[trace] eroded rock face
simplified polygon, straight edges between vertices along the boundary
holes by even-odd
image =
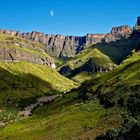
[[[52,56],[61,57],[73,57],[82,50],[84,49],[85,45],[92,45],[98,43],[100,43],[102,39],[105,35],[103,34],[88,34],[85,36],[70,36],[56,35],[42,34],[44,33],[34,31],[30,33],[22,33],[14,31],[8,30],[0,30],[1,33],[19,37],[29,40],[37,42],[42,43],[46,46],[44,51],[47,53]]]
[[[30,33],[22,33],[14,31],[8,30],[0,30],[1,33],[19,37],[29,40],[37,42],[42,43],[46,46],[45,48],[45,52],[52,56],[61,57],[73,57],[82,50],[83,50],[86,45],[92,45],[97,43],[101,43],[102,38],[106,35],[102,34],[88,34],[85,36],[70,36],[56,35],[42,34],[44,33],[34,31]]]
[[[30,33],[22,33],[14,31],[6,30],[1,30],[2,33],[12,35],[10,36],[15,36],[23,38],[29,40],[42,43],[46,46],[44,51],[50,55],[52,56],[61,57],[73,57],[87,46],[92,45],[99,43],[105,42],[107,43],[113,41],[119,40],[123,38],[127,38],[131,35],[132,31],[132,29],[128,26],[121,26],[119,27],[113,27],[111,33],[104,35],[106,34],[88,34],[85,36],[77,37],[79,36],[70,36],[56,35],[42,34],[44,33],[34,31]]]
[[[85,36],[72,36],[54,35],[45,34],[43,33],[34,31],[30,33],[23,33],[14,31],[6,30],[0,30],[1,33],[8,34],[12,36],[16,36],[22,38],[36,42],[43,43],[45,47],[43,48],[45,52],[51,56],[60,57],[73,57],[82,50],[91,45],[93,45],[99,43],[106,43],[115,42],[119,40],[124,40],[130,37],[132,34],[134,30],[140,31],[140,17],[138,17],[136,26],[135,26],[133,31],[129,26],[125,25],[126,26],[113,27],[110,33],[108,34],[88,34]],[[120,43],[121,45],[121,42]]]
[[[135,26],[134,27],[134,31],[140,32],[140,17],[138,17],[137,20],[137,22]]]
[[[70,72],[73,76],[79,74],[79,73],[84,71],[87,72],[93,73],[100,72],[107,72],[114,69],[114,67],[115,69],[117,65],[113,64],[112,64],[105,66],[96,65],[94,62],[94,61],[91,57],[85,64],[80,67],[73,70],[68,66],[67,65],[62,67],[61,68],[59,72],[64,75],[65,74],[69,74]]]
[[[137,26],[140,26],[140,15],[137,19]]]
[[[44,33],[34,31],[30,33],[22,33],[14,31],[6,30],[0,30],[1,33],[19,37],[29,40],[37,42],[42,43],[46,46],[44,51],[50,55],[52,56],[61,57],[72,57],[80,51],[82,50],[83,45],[85,45],[86,41],[86,36],[81,37],[75,36],[68,36],[58,35],[54,35],[42,34]]]
[[[44,57],[40,55],[26,51],[16,49],[12,48],[14,49],[4,48],[0,48],[0,61],[13,62],[24,61],[32,63],[36,63],[46,65],[52,66],[54,64],[54,60],[48,57]]]
[[[102,40],[105,36],[105,34],[87,34],[86,39],[86,44],[89,45],[95,45],[93,44],[101,43]]]
[[[110,33],[106,35],[105,36],[102,40],[102,41],[107,43],[112,42],[114,42],[118,40],[125,39],[129,38],[131,35],[133,31],[129,26],[125,25],[126,26],[114,27],[113,27]]]

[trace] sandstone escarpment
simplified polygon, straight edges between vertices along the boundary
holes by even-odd
[[[114,42],[122,39],[126,39],[130,37],[133,31],[129,26],[125,25],[126,26],[114,27],[113,27],[110,33],[105,35],[105,36],[102,40],[102,42],[107,42],[105,43]]]
[[[46,65],[52,66],[54,65],[54,61],[48,57],[43,56],[27,51],[20,50],[12,48],[11,49],[7,48],[0,48],[0,61],[12,62],[27,61],[25,62],[36,63]]]
[[[32,43],[31,41],[20,39],[22,38],[14,37],[15,33],[15,32],[6,32],[11,33],[11,35],[8,35],[0,34],[0,61],[12,62],[27,61],[25,62],[35,63],[39,64],[48,65],[54,68],[55,68],[55,66],[54,59],[52,58],[44,52],[43,47],[43,46],[38,43]]]
[[[89,45],[95,45],[93,44],[101,43],[102,40],[105,36],[105,34],[87,34],[86,39],[86,44]]]
[[[107,72],[114,69],[116,66],[115,64],[110,64],[109,66],[109,64],[105,66],[101,65],[95,64],[93,59],[91,57],[85,64],[78,68],[73,69],[71,68],[67,65],[66,65],[62,67],[61,68],[59,72],[64,75],[67,74],[71,73],[73,76],[79,74],[81,72],[85,72],[83,71],[92,73],[103,72]]]
[[[6,30],[0,30],[1,33],[6,34],[13,36],[15,36],[29,40],[36,42],[43,43],[45,46],[44,51],[48,54],[52,56],[61,57],[72,57],[80,51],[81,51],[83,47],[86,43],[86,36],[81,37],[75,36],[70,36],[56,35],[42,34],[44,33],[34,31],[30,33],[22,33],[14,31]]]
[[[92,45],[97,43],[101,43],[102,38],[106,35],[102,34],[88,34],[85,36],[70,36],[56,35],[42,34],[44,33],[34,31],[30,33],[22,33],[10,30],[0,30],[1,33],[6,34],[13,36],[15,36],[29,40],[36,42],[43,43],[45,47],[44,50],[46,53],[52,56],[61,57],[73,57],[82,50],[88,45]]]
[[[78,53],[86,47],[84,46],[93,45],[97,43],[101,43],[102,38],[106,35],[102,34],[88,34],[85,36],[70,36],[56,35],[42,34],[44,33],[34,31],[30,33],[22,33],[10,30],[0,30],[1,33],[6,34],[13,36],[15,36],[29,40],[36,42],[43,43],[45,46],[44,51],[48,54],[52,56],[59,57],[73,57]]]
[[[57,35],[51,35],[45,34],[38,32],[33,32],[29,33],[22,33],[20,36],[23,38],[33,41],[42,43],[46,46],[45,48],[45,52],[52,56],[61,57],[72,57],[81,50],[82,47],[86,41],[86,38],[84,37],[69,36]]]
[[[134,27],[134,31],[140,32],[140,17],[138,17],[137,20],[137,22],[135,26]]]
[[[65,57],[73,57],[82,50],[86,48],[91,45],[94,45],[98,43],[113,43],[117,42],[116,45],[114,44],[113,46],[118,46],[125,45],[127,44],[123,41],[130,37],[135,38],[135,34],[132,33],[136,31],[139,32],[140,32],[140,17],[138,17],[137,22],[133,30],[128,26],[126,25],[117,27],[113,27],[110,33],[106,34],[88,34],[85,36],[71,36],[57,35],[53,35],[45,34],[40,32],[32,31],[34,32],[23,33],[15,31],[5,30],[0,30],[1,33],[19,37],[30,41],[42,43],[44,46],[43,51],[44,51],[51,56],[60,57],[64,58]],[[133,40],[135,41],[137,39],[133,39],[132,42]],[[121,42],[118,43],[118,40],[119,41]]]

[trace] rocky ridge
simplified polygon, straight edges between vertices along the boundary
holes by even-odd
[[[126,26],[115,27],[114,26],[109,34],[88,34],[85,36],[72,36],[54,35],[44,34],[44,33],[33,31],[34,32],[23,33],[15,31],[7,30],[0,30],[1,33],[6,34],[13,36],[15,36],[29,40],[36,42],[43,43],[45,46],[44,51],[48,54],[52,56],[59,57],[73,57],[82,50],[86,48],[85,47],[99,43],[106,42],[106,43],[119,40],[123,38],[128,38],[132,33],[132,29],[128,26],[124,25]]]
[[[137,19],[137,22],[135,26],[134,27],[134,31],[140,32],[140,15]]]
[[[16,62],[23,61],[27,62],[40,64],[45,65],[51,66],[51,67],[55,68],[55,63],[53,58],[46,54],[42,48],[43,47],[38,45],[40,44],[36,43],[32,43],[31,41],[23,40],[17,37],[13,37],[10,35],[6,35],[0,34],[0,61],[11,62]]]
[[[105,43],[114,42],[118,40],[125,39],[126,39],[130,37],[133,31],[129,26],[125,25],[126,26],[114,27],[113,27],[110,33],[105,35],[105,36],[102,40],[102,42],[107,42]]]
[[[0,60],[13,61],[25,61],[33,63],[37,63],[51,66],[54,68],[56,67],[53,59],[49,59],[52,57],[49,57],[50,56],[62,58],[66,58],[73,57],[77,54],[81,52],[83,50],[92,45],[96,45],[98,43],[103,44],[105,47],[109,45],[108,44],[112,46],[113,47],[118,47],[122,48],[123,45],[127,51],[128,46],[133,46],[135,47],[138,40],[140,36],[139,31],[140,33],[140,17],[138,17],[137,22],[133,29],[126,25],[117,27],[113,27],[110,33],[106,34],[88,34],[85,36],[74,36],[54,35],[44,34],[44,33],[33,31],[34,32],[22,33],[17,31],[7,30],[0,30],[0,34],[3,34],[8,35],[12,37],[15,37],[42,44],[42,48],[38,47],[34,47],[33,45],[27,43],[13,42],[10,43],[14,43],[17,47],[31,49],[48,55],[48,57],[42,56],[31,52],[19,49],[11,48],[5,48],[1,47],[0,50]],[[2,43],[1,40],[0,43]],[[105,42],[106,46],[104,44]]]

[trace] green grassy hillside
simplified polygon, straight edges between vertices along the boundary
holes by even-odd
[[[89,85],[88,85],[93,92],[98,94],[98,95],[103,101],[107,101],[110,105],[119,105],[117,104],[127,105],[128,102],[129,104],[129,99],[134,96],[138,96],[137,94],[139,93],[140,87],[140,52],[135,52],[125,60],[122,63],[119,67],[112,71],[108,72],[108,73],[98,77],[88,83]],[[90,84],[92,86],[89,86]]]
[[[67,64],[73,69],[78,68],[82,66],[84,64],[91,58],[93,59],[95,64],[101,66],[108,66],[113,65],[113,63],[108,56],[107,56],[102,53],[97,49],[96,48],[92,49],[94,48],[90,48],[86,50],[85,50],[79,54],[75,56],[72,60],[68,61]]]
[[[18,103],[21,99],[28,99],[32,97],[40,96],[46,94],[46,95],[53,94],[57,94],[60,92],[64,92],[74,87],[74,83],[66,78],[65,78],[58,73],[54,70],[48,66],[41,65],[37,64],[33,64],[25,62],[18,62],[12,63],[0,62],[0,106],[4,106],[8,104],[14,104]]]
[[[37,108],[34,112],[34,115],[30,118],[26,119],[16,122],[12,123],[5,127],[1,127],[0,130],[0,137],[2,140],[4,139],[17,140],[19,139],[26,140],[40,139],[45,140],[47,139],[52,140],[59,140],[59,139],[63,140],[68,139],[72,140],[75,139],[75,140],[80,139],[84,140],[90,138],[94,138],[98,135],[105,131],[109,128],[116,127],[120,125],[122,121],[122,118],[120,114],[120,109],[116,107],[108,109],[106,109],[101,105],[100,104],[98,100],[94,100],[90,102],[84,103],[79,99],[76,92],[71,93],[59,98],[53,102],[42,107]]]
[[[40,43],[34,42],[29,41],[18,37],[8,35],[0,33],[0,47],[3,48],[15,49],[23,51],[37,54],[43,56],[47,56],[48,58],[48,55],[44,52],[45,46]]]
[[[53,59],[56,65],[56,67],[57,67],[63,64],[63,61],[61,59],[54,57],[49,56],[45,51],[45,47],[46,47],[44,44],[30,41],[22,38],[13,36],[0,33],[0,47],[1,51],[4,51],[1,53],[4,53],[0,56],[0,60],[1,60],[5,59],[6,55],[5,57],[6,54],[4,54],[6,50],[3,50],[1,49],[8,49],[12,51],[13,52],[13,56],[16,55],[17,55],[16,59],[20,59],[20,57],[23,53],[26,57],[32,56],[36,57],[33,59],[40,58],[47,58],[48,61],[53,61]],[[19,54],[14,54],[15,50],[17,50]],[[25,60],[28,62],[27,60],[29,59]],[[2,58],[3,57],[5,58]]]
[[[94,139],[98,136],[99,140],[111,139],[114,140],[118,138],[122,140],[126,138],[135,138],[139,137],[139,120],[140,112],[139,108],[140,78],[140,52],[135,52],[130,56],[118,67],[114,70],[96,77],[95,77],[87,82],[83,83],[81,87],[63,96],[58,98],[53,102],[47,104],[34,110],[32,117],[16,122],[14,122],[0,129],[0,139],[12,139],[17,140],[22,138],[23,140],[42,139],[56,140],[60,139],[62,140],[69,139],[76,140],[80,139],[83,140],[90,139]],[[106,132],[107,131],[106,135],[100,135]]]
[[[66,72],[66,74],[63,74],[69,77],[73,77],[74,80],[80,82],[86,81],[84,79],[84,75],[86,75],[82,73],[84,72],[88,72],[89,73],[85,76],[87,76],[89,80],[91,76],[92,75],[94,74],[92,73],[96,73],[96,68],[100,69],[102,71],[111,70],[115,67],[118,66],[114,63],[113,63],[111,59],[106,55],[101,52],[96,48],[89,48],[83,51],[79,54],[78,54],[73,58],[67,61],[65,65],[64,65],[59,68],[59,69],[61,73],[62,68],[67,66],[67,68],[68,66],[70,70],[71,68],[71,72]],[[99,71],[98,69],[97,71]],[[91,72],[91,75],[90,74]]]
[[[132,50],[136,48],[138,41],[138,40],[133,41],[133,40],[130,39],[132,38],[129,38],[125,40],[119,40],[115,42],[107,43],[96,44],[91,47],[96,48],[101,52],[106,55],[109,56],[114,63],[119,64],[129,55]]]

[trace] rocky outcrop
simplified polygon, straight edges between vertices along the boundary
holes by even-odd
[[[131,35],[133,31],[129,26],[125,25],[126,26],[114,27],[113,27],[110,33],[105,35],[105,36],[102,40],[102,42],[107,42],[105,43],[114,42],[120,40],[129,38]]]
[[[102,34],[88,34],[85,36],[70,36],[56,35],[42,34],[44,33],[34,31],[30,33],[22,33],[14,31],[8,30],[0,30],[1,33],[6,34],[13,36],[15,36],[29,40],[36,42],[42,43],[46,46],[45,47],[44,51],[48,54],[52,56],[61,57],[73,57],[78,53],[86,47],[84,46],[92,45],[97,43],[101,43],[102,38],[106,35]]]
[[[30,41],[17,37],[12,37],[15,36],[19,36],[16,34],[21,34],[19,33],[14,31],[10,31],[6,30],[4,31],[0,31],[2,34],[0,34],[1,39],[0,40],[0,61],[12,62],[27,61],[25,62],[35,63],[39,64],[48,65],[55,69],[56,68],[55,63],[53,58],[48,55],[44,52],[44,46],[39,44],[40,43],[34,43]],[[3,34],[8,34],[7,36],[5,35],[3,36]]]
[[[44,51],[48,54],[52,56],[61,57],[72,57],[76,54],[81,51],[83,47],[86,43],[86,36],[81,37],[75,36],[68,36],[58,35],[54,35],[42,34],[44,33],[34,31],[30,33],[22,33],[14,31],[6,30],[0,30],[1,33],[6,34],[13,36],[15,36],[29,40],[36,42],[42,43],[46,46],[45,47]]]
[[[138,17],[137,20],[137,22],[135,26],[134,27],[134,31],[140,32],[140,17]]]
[[[39,42],[45,44],[46,47],[45,48],[46,53],[47,53],[52,56],[61,57],[72,57],[81,50],[83,45],[84,45],[86,41],[86,37],[67,36],[59,35],[50,35],[46,34],[48,35],[38,32],[33,32],[31,33],[22,33],[20,36],[20,37],[33,41]]]
[[[95,64],[93,59],[91,57],[85,64],[80,67],[73,69],[72,69],[67,65],[64,66],[60,68],[59,72],[63,75],[67,75],[67,74],[71,73],[72,76],[74,76],[80,73],[81,72],[85,72],[83,71],[92,73],[103,72],[107,72],[114,69],[117,65],[113,64],[109,64],[105,66],[103,66]]]
[[[86,39],[86,45],[93,45],[99,43],[101,43],[102,40],[105,36],[105,34],[87,34]]]
[[[132,29],[128,26],[122,26],[118,27],[113,27],[111,33],[104,35],[106,34],[88,34],[85,36],[70,36],[56,35],[42,34],[44,33],[34,31],[30,33],[22,33],[14,31],[6,30],[1,30],[0,32],[6,34],[8,34],[12,36],[16,36],[19,37],[36,42],[43,43],[45,46],[44,51],[48,54],[52,56],[61,57],[73,57],[82,50],[86,47],[92,45],[99,43],[106,42],[106,43],[122,39],[123,38],[127,38],[131,35],[132,31]]]
[[[38,54],[33,53],[28,51],[19,50],[14,48],[0,48],[0,61],[13,62],[24,61],[32,63],[36,63],[46,65],[53,66],[54,69],[54,60],[48,57],[42,56]]]

